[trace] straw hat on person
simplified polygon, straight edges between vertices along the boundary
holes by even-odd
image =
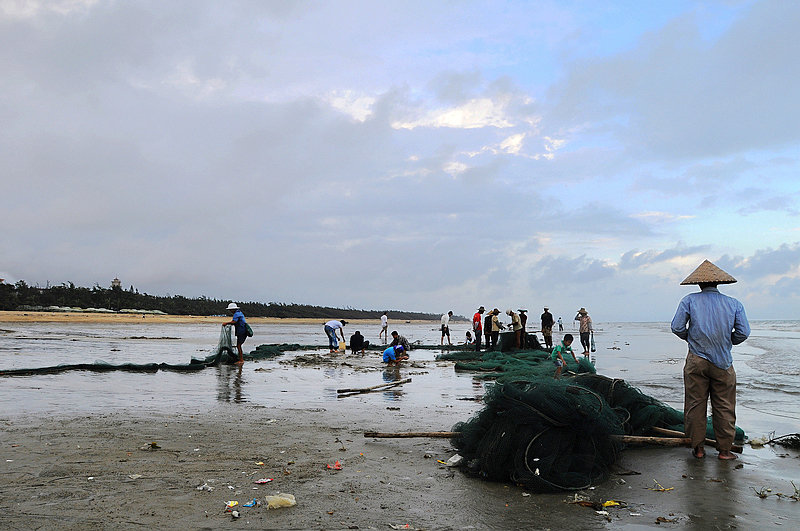
[[[485,310],[484,306],[481,305],[478,309],[478,312],[484,312]]]
[[[715,265],[708,260],[706,260],[679,284],[681,285],[704,284],[725,284],[738,282],[734,277],[733,277]]]
[[[227,310],[235,310],[239,309],[238,305],[236,303],[232,302],[227,306]]]
[[[578,311],[579,314],[588,314],[587,310],[583,307],[581,307]]]

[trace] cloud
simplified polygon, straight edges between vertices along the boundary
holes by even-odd
[[[748,257],[733,257],[726,255],[720,258],[720,268],[726,266],[737,273],[731,272],[735,277],[739,271],[743,277],[753,280],[769,276],[797,276],[800,271],[800,242],[795,242],[791,244],[783,244],[776,248],[767,248],[758,250]]]
[[[672,260],[678,258],[690,257],[710,250],[711,245],[687,246],[681,242],[672,249],[658,250],[649,250],[645,251],[633,250],[627,252],[622,255],[619,264],[620,269],[627,270],[638,269]]]
[[[553,87],[552,96],[559,101],[547,123],[578,117],[600,124],[617,123],[614,134],[627,151],[657,159],[719,157],[752,150],[781,148],[800,140],[800,109],[794,102],[800,90],[800,64],[793,59],[800,54],[800,42],[796,39],[793,21],[800,17],[800,3],[763,1],[754,3],[716,38],[708,40],[699,32],[703,20],[698,13],[678,17],[665,26],[645,35],[634,49],[607,57],[596,57],[575,64],[563,83]]]

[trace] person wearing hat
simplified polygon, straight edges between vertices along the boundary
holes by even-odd
[[[237,348],[239,359],[236,363],[238,365],[243,365],[243,351],[242,346],[248,336],[246,322],[244,315],[236,303],[231,302],[227,307],[227,311],[233,316],[229,322],[223,323],[226,325],[234,325],[234,329],[237,340],[236,348]]]
[[[324,330],[329,340],[330,353],[337,352],[339,346],[336,331],[338,330],[341,335],[342,340],[344,343],[345,339],[343,328],[347,323],[345,320],[331,320],[324,324]]]
[[[554,320],[553,316],[549,311],[549,307],[544,307],[544,313],[541,314],[541,324],[542,334],[544,338],[545,344],[548,349],[553,349],[552,330],[554,324]]]
[[[405,353],[404,347],[400,345],[397,346],[390,346],[384,350],[383,355],[383,362],[390,366],[394,364],[399,364],[400,361],[408,360],[408,357]]]
[[[491,313],[491,349],[496,350],[497,345],[500,331],[506,327],[499,321],[498,316],[500,312],[498,308],[494,308]]]
[[[687,295],[681,300],[671,323],[672,332],[688,343],[688,352],[683,371],[685,395],[684,404],[684,423],[686,436],[690,438],[694,457],[703,459],[707,425],[707,404],[710,397],[712,410],[712,424],[720,459],[726,460],[737,459],[731,451],[735,435],[736,376],[731,353],[732,347],[745,341],[751,332],[743,305],[737,299],[721,294],[716,285],[738,282],[733,277],[706,259],[681,285],[699,284],[700,291]]]
[[[480,351],[481,347],[482,325],[482,315],[485,311],[484,306],[480,306],[476,312],[473,316],[472,320],[472,324],[473,332],[475,336],[475,341],[476,351]]]
[[[587,357],[589,356],[590,348],[590,336],[593,329],[592,326],[592,320],[589,316],[587,310],[582,306],[574,319],[579,321],[579,332],[581,344],[584,349],[583,355]]]

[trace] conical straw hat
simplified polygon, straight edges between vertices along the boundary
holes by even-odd
[[[736,279],[709,261],[710,260],[706,260],[679,284],[686,285],[706,283],[725,284],[738,282]]]

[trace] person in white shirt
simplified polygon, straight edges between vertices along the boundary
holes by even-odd
[[[379,333],[379,338],[383,337],[382,338],[385,344],[388,340],[388,318],[386,310],[381,317],[381,330]]]
[[[330,353],[337,352],[339,346],[336,331],[339,330],[343,343],[345,339],[343,328],[347,323],[345,320],[331,320],[324,324],[324,330],[329,340]]]
[[[443,342],[446,335],[447,337],[449,346],[453,344],[450,339],[449,321],[454,312],[450,311],[442,315],[441,320],[441,340],[440,344],[444,345]]]

